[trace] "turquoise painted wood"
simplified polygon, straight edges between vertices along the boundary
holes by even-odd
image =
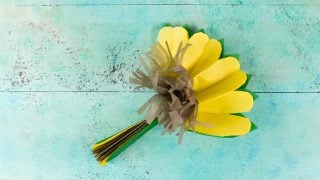
[[[20,7],[3,6],[1,10],[1,32],[0,37],[2,44],[0,55],[1,70],[0,79],[0,90],[41,90],[45,91],[50,90],[86,91],[95,90],[119,90],[123,91],[132,90],[127,80],[131,71],[137,67],[137,57],[147,51],[150,44],[155,40],[158,28],[165,22],[180,24],[187,22],[198,27],[202,27],[212,36],[218,39],[225,38],[226,53],[240,53],[242,66],[248,73],[254,74],[250,88],[255,91],[307,91],[316,92],[320,91],[319,60],[320,53],[319,6],[240,6],[226,5],[186,6],[163,6],[159,5],[151,6],[135,5],[137,6],[94,6]]]
[[[0,169],[0,179],[236,179],[320,179],[320,157],[319,122],[320,102],[320,9],[319,2],[314,0],[260,1],[243,0],[195,1],[156,1],[150,0],[128,1],[106,1],[68,0],[64,1],[16,0],[14,1],[0,1]],[[150,44],[154,41],[160,26],[166,22],[181,24],[188,22],[192,25],[204,28],[206,32],[217,39],[225,38],[226,53],[240,53],[242,69],[254,75],[249,88],[258,93],[259,97],[252,112],[246,114],[258,125],[259,129],[243,137],[229,139],[208,137],[188,132],[184,137],[182,146],[177,144],[177,137],[173,135],[161,136],[162,127],[154,128],[105,167],[100,167],[91,154],[90,147],[93,143],[122,129],[142,118],[136,111],[139,106],[151,96],[152,92],[132,92],[132,87],[127,80],[132,70],[138,67],[136,61],[137,57],[147,51]]]
[[[220,5],[218,4],[226,5],[224,4],[245,5],[250,4],[250,5],[254,4],[265,5],[317,5],[320,3],[316,0],[281,0],[283,1],[275,0],[258,0],[260,1],[254,0],[124,0],[120,1],[114,0],[44,0],[12,0],[6,4],[23,5],[30,5],[34,6],[43,5],[64,5],[62,6],[79,4],[88,6],[93,5],[97,5],[105,4],[103,5],[115,4],[126,5],[139,4],[137,5],[146,4],[180,4],[178,5],[185,4],[189,4],[193,5],[198,4],[215,4]]]

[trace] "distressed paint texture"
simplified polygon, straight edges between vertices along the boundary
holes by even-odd
[[[165,22],[171,22],[177,24],[188,22],[192,25],[202,27],[212,36],[218,39],[225,38],[226,53],[240,53],[242,67],[249,73],[254,74],[250,88],[255,91],[320,91],[320,66],[316,66],[319,62],[320,50],[320,19],[319,6],[234,6],[230,5],[182,6],[177,5],[167,6],[158,5],[150,6],[137,5],[133,6],[103,6],[14,7],[3,6],[0,11],[1,32],[0,37],[2,44],[0,55],[1,70],[0,79],[0,90],[61,90],[88,91],[119,90],[123,91],[132,90],[127,80],[131,70],[137,67],[137,57],[147,50],[149,45],[155,38],[157,29]]]
[[[62,0],[12,0],[6,4],[23,5],[62,5],[79,4],[88,6],[100,4],[112,4],[121,5],[144,4],[179,4],[177,5],[185,4],[196,5],[201,4],[199,5],[206,4],[213,4],[220,5],[218,4],[226,5],[224,4],[239,5],[250,5],[254,4],[254,5],[258,4],[267,5],[318,5],[320,1],[314,0],[280,0],[282,1],[276,0],[123,0],[121,1],[115,0]]]
[[[236,179],[320,179],[320,157],[319,122],[320,102],[320,9],[319,2],[310,0],[264,1],[239,0],[199,1],[155,1],[151,0],[129,1],[102,1],[72,0],[62,1],[17,0],[0,2],[0,179]],[[137,108],[153,94],[149,92],[132,92],[132,87],[127,80],[132,70],[139,66],[136,62],[139,55],[148,50],[149,45],[155,39],[158,28],[165,22],[180,24],[188,22],[192,25],[204,28],[207,33],[218,39],[225,38],[225,53],[240,53],[242,69],[254,75],[249,88],[258,93],[260,97],[251,113],[247,114],[260,128],[246,136],[237,138],[214,138],[186,132],[182,145],[178,145],[176,136],[161,136],[162,127],[156,127],[129,148],[106,167],[99,167],[90,151],[90,146],[97,141],[143,118],[135,112]]]

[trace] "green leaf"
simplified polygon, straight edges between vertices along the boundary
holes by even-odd
[[[241,113],[233,113],[232,115],[243,117],[247,117]]]
[[[222,49],[221,53],[220,58],[224,57],[224,39],[219,39],[221,40],[217,40],[220,42]]]
[[[237,89],[240,90],[245,90],[250,81],[252,77],[252,75],[250,74],[246,74],[247,76],[246,82],[239,88]]]
[[[165,23],[160,27],[164,28],[162,27],[172,26],[172,24],[170,23]]]
[[[239,60],[240,58],[240,54],[226,54],[228,55],[223,55],[222,58],[231,57],[233,57]]]
[[[189,24],[184,24],[186,25],[181,26],[186,29],[189,35],[190,38],[193,34],[200,32],[201,32],[205,33],[204,29],[198,29],[194,26],[190,26]]]
[[[255,130],[259,128],[252,122],[251,123],[251,127],[250,132],[254,131]]]
[[[193,34],[194,30],[187,24],[186,24],[181,27],[185,28],[187,31],[190,38]]]
[[[222,137],[218,137],[221,138],[235,138],[240,136],[220,136]]]
[[[205,33],[204,29],[200,29],[195,32],[196,33],[200,32]]]

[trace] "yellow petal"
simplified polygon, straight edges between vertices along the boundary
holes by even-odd
[[[193,77],[202,71],[209,67],[217,61],[220,57],[222,49],[220,42],[214,39],[210,39],[207,44],[202,53],[202,54],[194,67],[191,73],[190,72],[191,77]]]
[[[242,71],[238,71],[236,72],[224,79],[212,86],[202,91],[198,92],[196,92],[196,96],[199,102],[200,103],[204,102],[213,98],[218,97],[227,93],[233,91],[237,89],[246,82],[247,77],[245,73]]]
[[[237,136],[244,135],[249,132],[251,127],[251,123],[249,119],[245,117],[236,116],[234,115],[216,114],[204,112],[199,111],[198,114],[197,119],[200,123],[194,126],[196,132],[208,135],[219,136]]]
[[[199,111],[208,112],[208,113],[225,114],[237,113],[246,112],[250,111],[253,106],[253,98],[250,93],[242,91],[233,91],[217,98],[211,99],[207,101],[203,102],[199,104]]]
[[[228,57],[218,61],[203,71],[201,72],[192,79],[194,80],[193,89],[196,91],[200,91],[218,82],[232,74],[237,71],[240,70],[240,65],[237,59],[233,57]]]
[[[187,42],[192,45],[188,48],[184,56],[182,63],[183,66],[190,72],[190,71],[194,65],[201,55],[207,43],[208,43],[209,37],[205,34],[201,32],[197,33],[196,33],[190,38],[191,39]]]
[[[187,30],[182,27],[176,27],[173,29],[173,33],[172,50],[171,48],[172,56],[174,57],[180,45],[181,42],[182,44],[181,48],[182,47],[184,47],[187,43],[189,39],[188,33]]]
[[[166,49],[167,49],[166,42],[167,40],[167,42],[171,51],[172,47],[173,41],[174,28],[172,27],[162,27],[164,28],[160,29],[157,39],[158,42]]]

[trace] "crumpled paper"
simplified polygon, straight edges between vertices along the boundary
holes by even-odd
[[[144,69],[144,71],[138,69],[133,73],[133,77],[129,77],[129,82],[138,86],[134,89],[145,88],[153,89],[157,94],[153,95],[146,103],[139,108],[138,113],[142,113],[147,110],[144,119],[150,124],[157,117],[158,122],[164,126],[164,132],[172,133],[178,128],[180,128],[178,143],[181,143],[183,134],[185,130],[193,127],[196,122],[198,107],[198,102],[195,96],[195,93],[192,88],[193,84],[193,81],[188,72],[181,64],[184,55],[187,49],[190,45],[188,44],[183,47],[181,42],[177,52],[173,58],[167,42],[167,50],[158,42],[151,46],[151,50],[145,55],[145,59],[140,58],[140,62]]]

